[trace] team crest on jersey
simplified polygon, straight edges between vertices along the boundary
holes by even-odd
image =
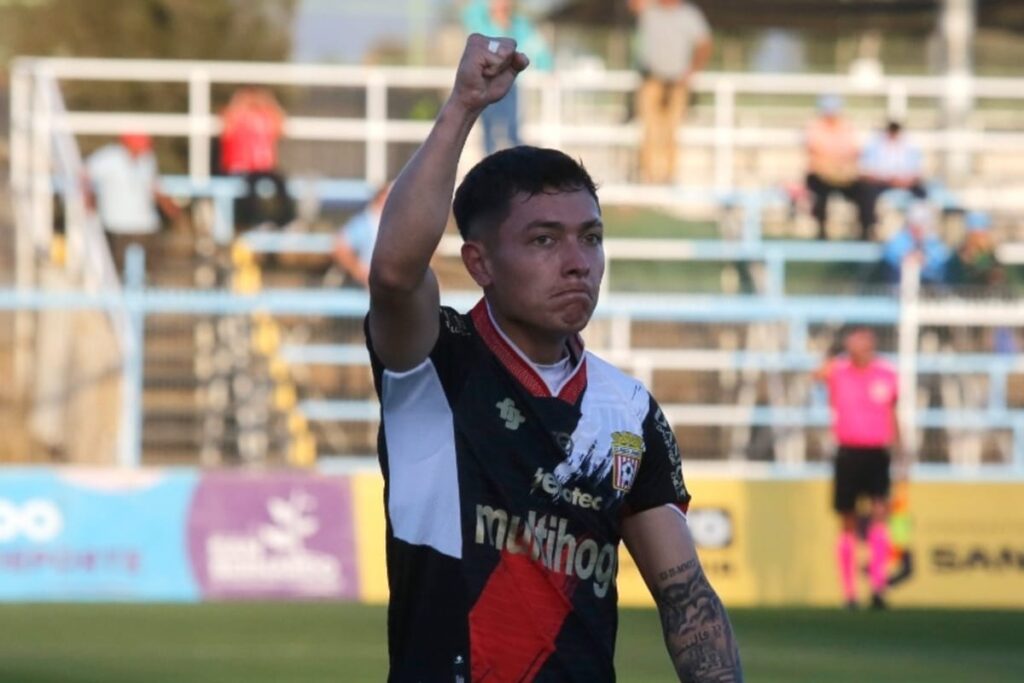
[[[634,483],[640,465],[644,450],[642,436],[628,432],[613,432],[611,436],[611,450],[613,458],[612,472],[613,476],[613,488],[619,491],[626,492],[630,491]]]

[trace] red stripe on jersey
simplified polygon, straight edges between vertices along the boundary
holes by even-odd
[[[534,397],[551,397],[551,393],[547,385],[534,368],[497,328],[490,316],[485,299],[481,299],[470,312],[475,327],[487,346],[512,376]],[[562,388],[557,397],[566,402],[572,404],[576,402],[586,386],[586,360],[582,341],[579,335],[574,335],[569,341],[570,348],[579,360],[571,378]]]
[[[563,574],[556,574],[526,554],[511,554],[503,549],[501,560],[490,576],[484,589],[469,615],[471,662],[471,680],[475,683],[501,683],[508,681],[527,683],[533,680],[555,649],[556,639],[572,606],[570,594],[579,582]]]

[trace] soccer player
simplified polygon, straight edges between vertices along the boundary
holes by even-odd
[[[667,419],[642,385],[585,350],[579,335],[594,310],[604,266],[601,214],[593,181],[579,163],[555,150],[518,146],[489,156],[468,172],[454,198],[455,221],[464,239],[462,261],[485,295],[466,315],[440,305],[438,283],[428,264],[446,227],[459,157],[480,112],[505,94],[529,61],[511,39],[469,36],[452,91],[427,138],[397,179],[386,204],[371,265],[367,336],[383,416],[378,448],[386,485],[390,681],[614,681],[617,545],[623,538],[658,604],[671,661],[682,681],[742,681],[738,650],[725,610],[701,568],[684,516],[688,500],[677,445]]]
[[[884,593],[888,583],[887,570],[890,548],[888,525],[891,449],[900,455],[896,410],[898,385],[896,372],[887,362],[876,356],[876,338],[869,327],[853,327],[844,337],[845,355],[828,360],[816,373],[816,378],[827,383],[833,418],[833,431],[838,447],[835,463],[833,506],[840,517],[841,527],[836,550],[842,589],[848,608],[857,607],[855,579],[857,532],[857,500],[862,497],[870,497],[871,507],[867,538],[870,554],[869,572],[872,608],[885,609]]]

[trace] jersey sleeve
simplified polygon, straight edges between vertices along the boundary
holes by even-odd
[[[674,504],[686,512],[691,498],[684,481],[680,452],[672,429],[660,407],[652,396],[648,398],[650,406],[643,424],[644,451],[635,483],[626,497],[626,503],[629,514],[635,514],[661,505]]]
[[[465,361],[472,345],[472,335],[468,318],[449,307],[443,306],[439,309],[439,327],[438,338],[428,356],[419,367],[430,363],[447,395],[454,396],[461,388],[468,365]],[[374,351],[373,342],[369,327],[369,316],[364,317],[364,331],[376,388],[379,397],[381,390],[383,377],[387,370],[381,360]],[[406,375],[414,372],[415,368],[400,374]]]

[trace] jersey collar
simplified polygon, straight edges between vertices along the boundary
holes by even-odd
[[[547,385],[536,370],[533,364],[517,346],[507,337],[494,320],[485,298],[481,299],[474,307],[470,314],[476,329],[484,342],[510,374],[534,397],[555,397],[573,405],[577,401],[586,385],[586,357],[582,338],[577,334],[568,339],[569,349],[576,364],[572,372],[556,393],[552,394]]]

